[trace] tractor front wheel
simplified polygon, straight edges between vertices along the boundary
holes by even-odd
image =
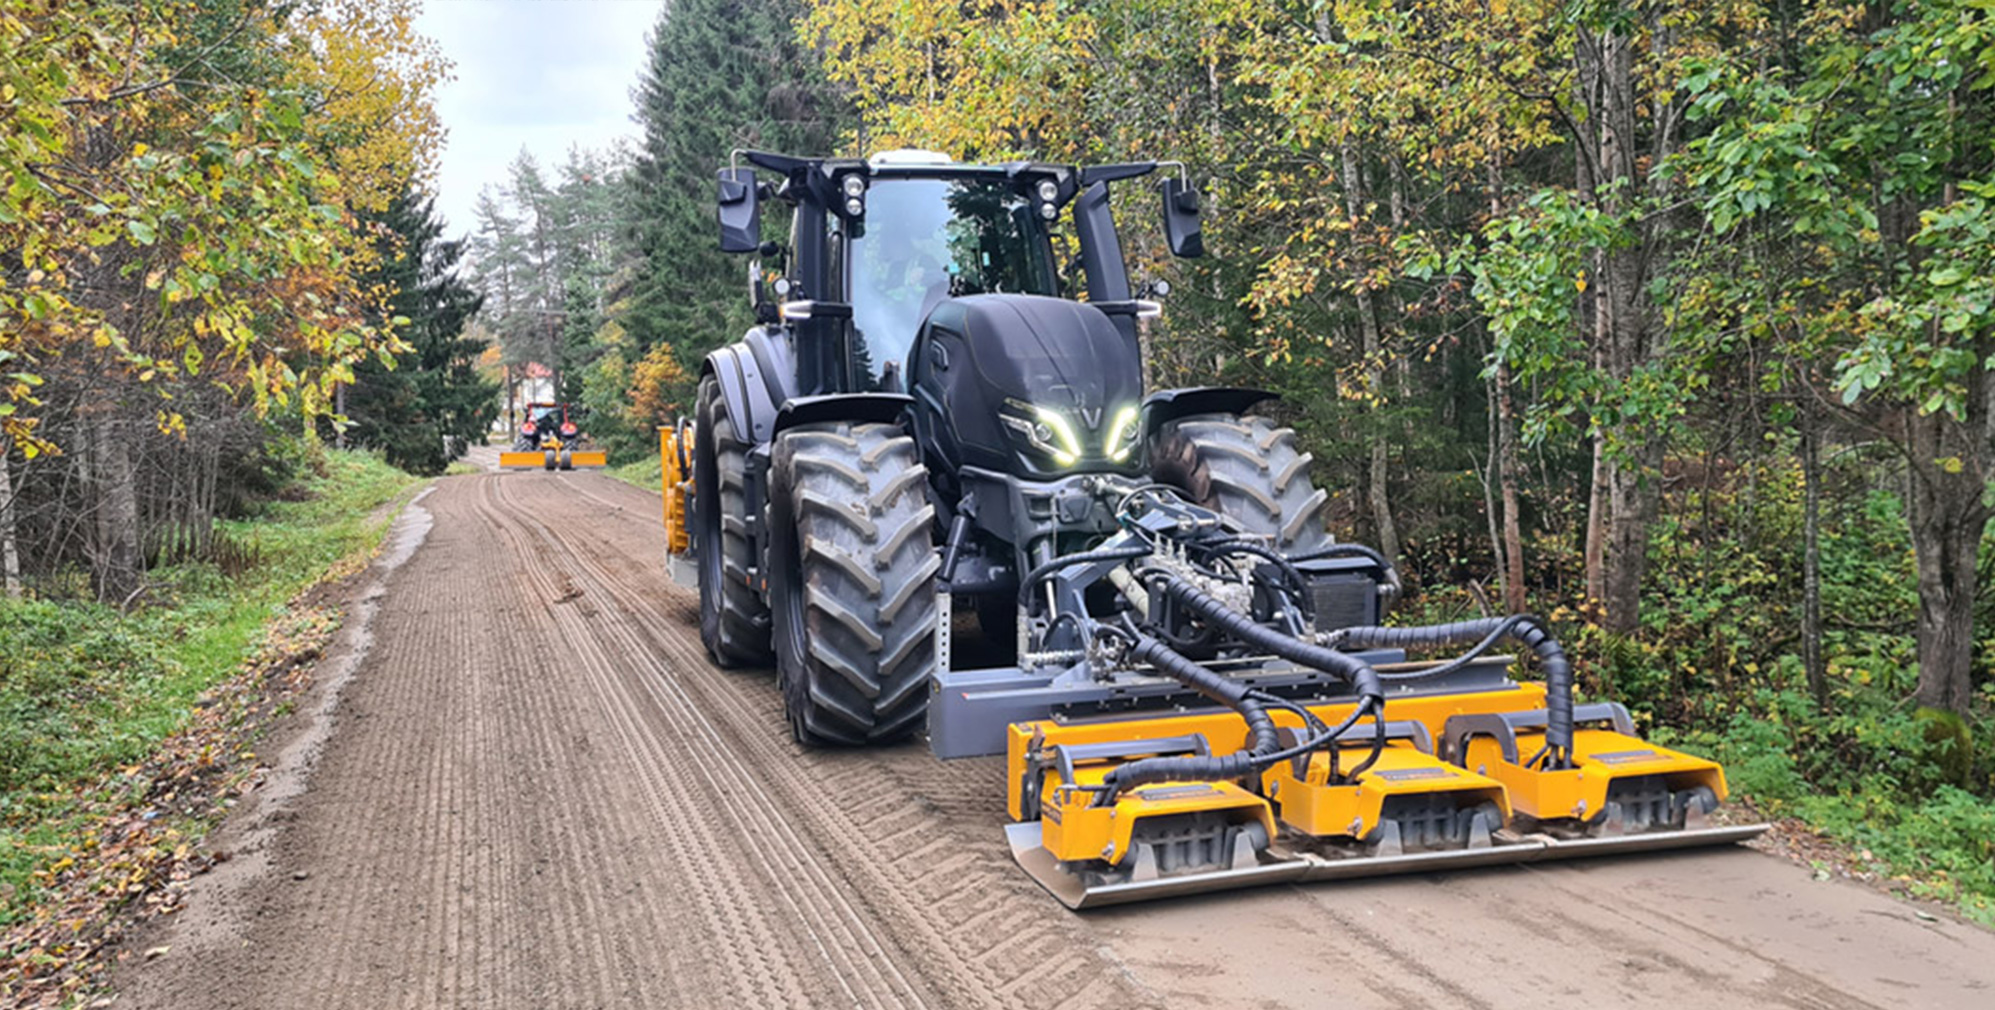
[[[1262,418],[1210,413],[1166,423],[1152,452],[1154,480],[1180,488],[1192,502],[1237,522],[1249,534],[1272,537],[1274,547],[1285,552],[1305,551],[1331,543],[1324,525],[1327,493],[1315,487],[1309,476],[1313,456],[1297,449],[1295,431]]]
[[[773,448],[770,500],[770,590],[778,675],[794,737],[806,745],[855,745],[888,743],[908,737],[923,725],[931,679],[937,663],[937,557],[933,547],[934,509],[914,442],[893,424],[840,423],[801,427],[781,433]]]
[[[749,577],[756,560],[749,534],[746,487],[747,445],[737,433],[716,379],[710,374],[699,383],[696,414],[694,529],[700,604],[700,638],[715,662],[723,668],[766,666],[770,658],[768,609]]]

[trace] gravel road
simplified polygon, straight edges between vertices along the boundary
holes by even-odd
[[[152,930],[116,978],[117,1006],[159,1008],[696,1007],[1519,1007],[1548,1004],[1626,1007],[1977,1008],[1995,1007],[1995,935],[1745,848],[1272,889],[1074,915],[1017,872],[1004,849],[1000,760],[935,761],[920,744],[873,752],[804,752],[788,740],[771,674],[714,670],[697,643],[694,597],[664,579],[658,497],[598,474],[525,471],[446,477],[403,518],[401,546],[357,593],[358,617],[315,697],[285,730],[273,782],[213,837],[233,858],[199,882],[176,920]]]

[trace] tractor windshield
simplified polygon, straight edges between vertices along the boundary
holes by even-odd
[[[853,233],[845,250],[860,380],[870,388],[899,390],[905,387],[906,359],[920,323],[937,304],[949,297],[982,293],[1057,294],[1048,241],[1032,204],[997,179],[882,179],[868,191],[865,225]]]

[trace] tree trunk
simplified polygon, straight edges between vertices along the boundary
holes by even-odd
[[[1801,392],[1802,404],[1801,460],[1804,484],[1803,575],[1803,601],[1801,627],[1801,652],[1808,685],[1818,711],[1826,711],[1828,702],[1825,659],[1822,650],[1822,632],[1819,541],[1821,484],[1819,423],[1811,389]]]
[[[114,411],[107,411],[90,420],[95,489],[96,553],[93,566],[93,579],[98,600],[120,606],[132,600],[143,586],[144,572],[141,555],[138,506],[132,462],[123,424]]]
[[[1622,445],[1637,445],[1621,459],[1601,459],[1603,446],[1596,442],[1594,495],[1600,494],[1604,463],[1606,481],[1605,549],[1600,572],[1602,624],[1608,630],[1626,635],[1639,627],[1639,605],[1651,522],[1659,504],[1660,485],[1648,476],[1661,460],[1660,445],[1644,431],[1623,431]],[[1597,65],[1594,116],[1597,141],[1595,171],[1603,187],[1594,194],[1606,215],[1623,216],[1647,176],[1637,159],[1638,148],[1633,49],[1631,39],[1610,31],[1592,37]],[[1643,240],[1597,251],[1596,351],[1612,383],[1626,383],[1649,355],[1649,318],[1643,294],[1649,252],[1645,234]],[[1599,521],[1597,496],[1588,523]],[[1589,551],[1603,545],[1589,538]]]
[[[0,586],[4,586],[5,596],[18,599],[22,593],[17,536],[14,486],[12,482],[10,464],[11,440],[0,436]]]
[[[1380,552],[1390,561],[1397,562],[1399,555],[1399,541],[1390,506],[1388,480],[1389,448],[1384,427],[1375,423],[1368,434],[1369,456],[1367,496]],[[1365,277],[1358,277],[1353,286],[1362,339],[1367,389],[1374,410],[1383,403],[1383,360],[1382,341],[1373,293]],[[1341,146],[1342,181],[1348,217],[1354,228],[1365,214],[1366,192],[1353,141],[1347,134]]]
[[[1596,620],[1606,597],[1606,545],[1608,529],[1608,488],[1613,478],[1613,464],[1607,453],[1605,435],[1596,434],[1592,440],[1592,459],[1584,544],[1584,562],[1586,605]]]
[[[1977,553],[1991,513],[1982,503],[1985,478],[1978,436],[1983,418],[1972,410],[1967,425],[1940,414],[1905,419],[1910,451],[1908,521],[1916,558],[1919,604],[1917,631],[1919,671],[1916,695],[1919,705],[1965,714],[1971,700],[1974,605],[1977,587]]]
[[[1508,366],[1498,365],[1495,381],[1497,407],[1499,448],[1495,465],[1498,471],[1503,509],[1503,549],[1505,606],[1510,614],[1527,613],[1520,511],[1518,433]]]

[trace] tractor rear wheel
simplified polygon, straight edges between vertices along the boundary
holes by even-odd
[[[1323,522],[1328,493],[1315,487],[1308,474],[1313,457],[1297,449],[1295,431],[1264,418],[1208,413],[1166,423],[1152,452],[1154,480],[1181,488],[1192,502],[1238,522],[1250,534],[1272,536],[1276,548],[1285,552],[1303,551],[1331,543]]]
[[[806,745],[886,744],[906,737],[921,728],[937,660],[937,557],[933,547],[934,508],[927,494],[927,474],[912,440],[894,425],[840,422],[783,431],[773,449],[770,498],[770,588],[778,675],[794,737]]]
[[[699,384],[696,413],[695,492],[694,534],[697,548],[701,639],[716,664],[723,667],[765,666],[771,659],[767,605],[749,579],[755,556],[748,532],[746,477],[748,444],[738,436],[716,378],[708,374]]]

